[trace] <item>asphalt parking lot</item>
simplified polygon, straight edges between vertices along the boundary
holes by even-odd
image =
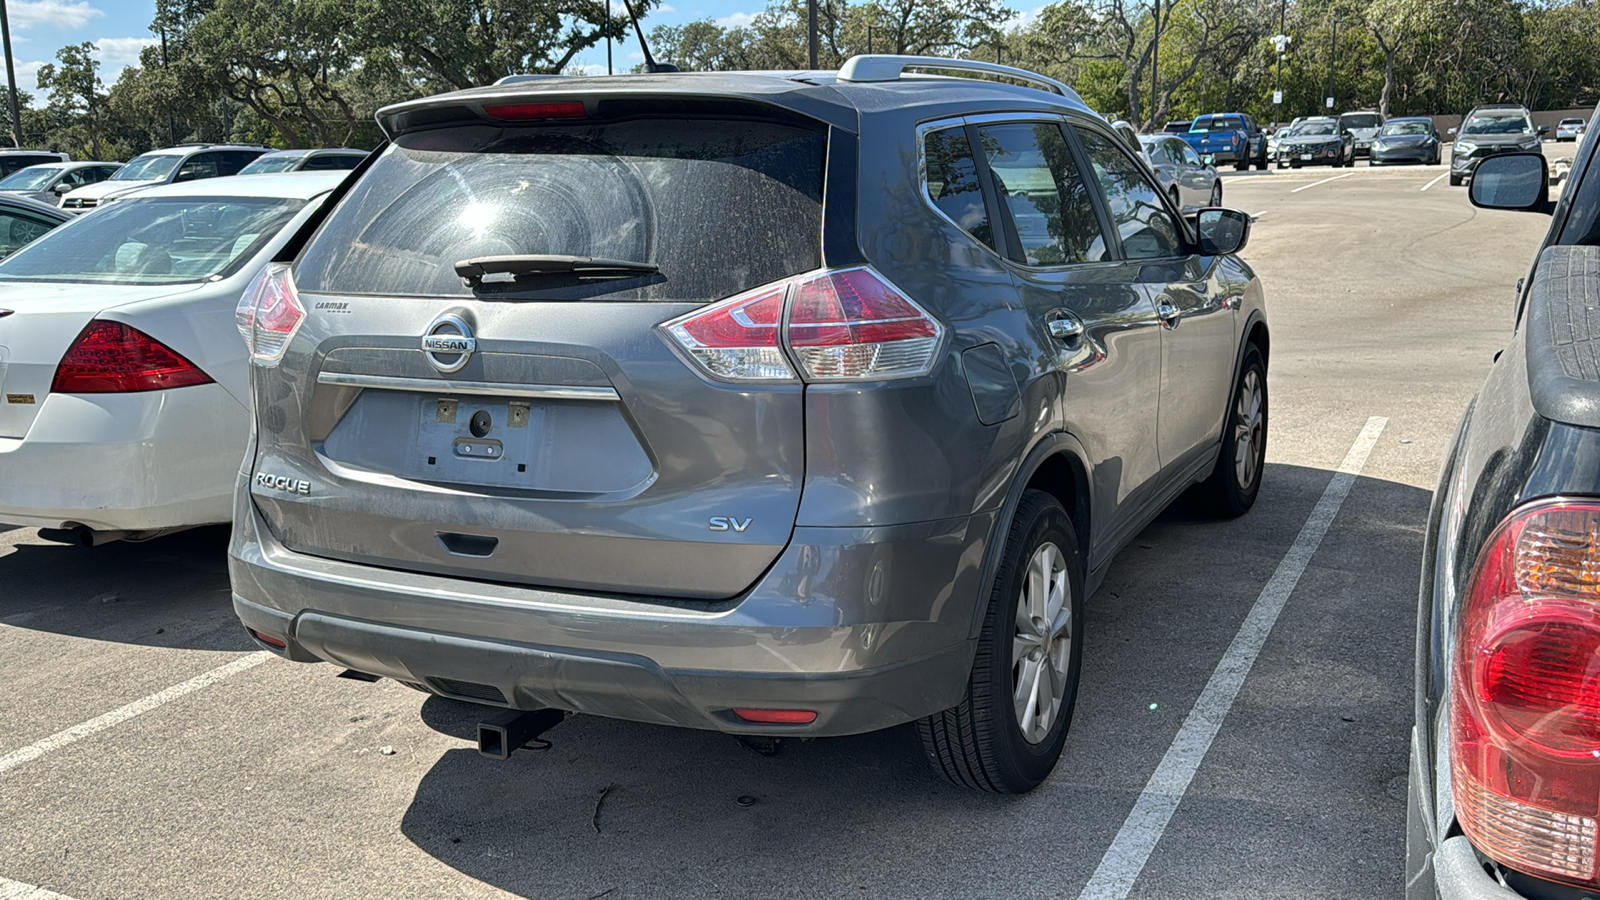
[[[910,730],[788,744],[766,757],[723,735],[574,717],[550,733],[551,748],[495,763],[474,752],[475,710],[392,683],[342,680],[334,667],[290,664],[253,650],[230,609],[223,528],[85,550],[41,542],[26,528],[0,532],[0,861],[0,898],[497,897],[579,898],[694,897],[1365,898],[1400,894],[1415,592],[1424,517],[1437,471],[1462,409],[1510,332],[1514,282],[1525,272],[1546,217],[1475,210],[1439,167],[1373,169],[1226,173],[1224,202],[1258,217],[1245,257],[1265,281],[1272,324],[1270,466],[1255,510],[1223,524],[1171,510],[1124,552],[1087,608],[1087,653],[1076,719],[1059,768],[1041,789],[1018,799],[975,794],[944,783],[926,767]],[[1571,156],[1571,145],[1548,145],[1547,156]]]

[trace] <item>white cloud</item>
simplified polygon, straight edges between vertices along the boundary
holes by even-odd
[[[716,25],[723,28],[746,27],[751,26],[756,14],[745,12],[736,12],[729,15],[713,20]]]
[[[142,37],[123,37],[121,38],[102,38],[96,41],[96,55],[102,66],[102,78],[108,82],[113,81],[116,76],[105,74],[118,72],[125,67],[138,64],[141,50],[159,44],[159,39]]]
[[[104,15],[103,11],[93,6],[85,0],[9,0],[8,7],[11,24],[16,28],[25,29],[41,26],[69,29],[81,28],[93,18]]]
[[[38,69],[46,63],[40,61],[19,61],[16,65],[16,73],[17,85],[19,92],[34,95],[38,94],[37,77]]]

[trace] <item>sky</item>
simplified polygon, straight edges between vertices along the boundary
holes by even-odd
[[[126,66],[138,64],[140,50],[158,42],[148,27],[154,16],[155,0],[5,0],[9,13],[18,90],[35,94],[37,103],[45,99],[37,94],[36,73],[40,65],[55,61],[58,48],[87,41],[96,44],[102,82],[110,86]],[[678,24],[708,17],[724,25],[746,24],[765,5],[763,0],[680,0],[662,5],[643,20],[647,30],[657,24]],[[634,39],[613,45],[614,66],[617,72],[628,71],[644,60]],[[598,74],[605,72],[606,52],[603,45],[579,56],[572,70]],[[613,0],[615,9],[621,14],[623,0]]]

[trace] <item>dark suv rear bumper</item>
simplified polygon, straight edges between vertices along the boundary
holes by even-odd
[[[891,727],[958,704],[970,671],[980,566],[993,515],[883,528],[797,528],[790,545],[768,573],[738,602],[702,609],[401,572],[294,553],[273,538],[246,497],[234,533],[230,562],[235,610],[246,627],[287,643],[279,654],[298,661],[322,661],[419,685],[444,696],[523,709],[550,707],[615,718],[731,732],[845,735]],[[734,708],[807,709],[818,714],[809,726],[768,726],[745,723],[731,713]]]

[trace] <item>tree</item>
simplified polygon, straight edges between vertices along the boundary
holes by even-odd
[[[86,148],[91,159],[104,159],[106,148],[104,137],[108,125],[101,82],[98,76],[99,61],[94,58],[94,44],[86,42],[60,48],[57,53],[58,64],[43,64],[37,72],[37,83],[40,89],[49,91],[49,113],[59,120],[58,128],[63,132],[58,138],[65,138],[81,157]]]

